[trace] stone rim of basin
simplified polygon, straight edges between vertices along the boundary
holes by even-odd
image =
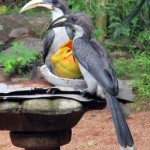
[[[55,115],[59,115],[68,114],[74,112],[81,111],[83,108],[82,104],[77,101],[68,99],[59,98],[57,99],[52,100],[44,99],[37,99],[27,100],[22,103],[22,112],[27,113],[36,113],[40,114]]]

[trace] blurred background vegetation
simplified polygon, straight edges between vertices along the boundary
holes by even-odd
[[[150,32],[150,0],[67,0],[71,9],[72,9],[72,12],[84,12],[88,14],[92,17],[93,20],[95,25],[95,29],[94,33],[99,39],[101,41],[112,38],[120,38],[129,42],[139,42],[144,45],[144,50],[148,45],[149,47],[150,36],[149,38]],[[29,1],[30,0],[0,0],[0,14],[13,13],[18,13],[21,7]],[[33,13],[37,13],[36,9],[31,11]]]
[[[100,41],[108,52],[112,52],[117,51],[126,52],[129,56],[126,58],[113,59],[114,64],[117,74],[120,79],[128,79],[133,80],[132,84],[136,89],[137,95],[137,99],[143,99],[149,102],[150,96],[150,0],[67,0],[72,11],[73,12],[84,12],[91,16],[95,25],[95,29],[93,33],[96,38]],[[0,15],[11,13],[18,13],[20,9],[23,5],[30,0],[0,0]],[[26,12],[32,14],[38,13],[42,13],[49,16],[49,13],[39,10],[35,9],[37,10],[33,10]]]
[[[94,35],[102,42],[106,40],[107,39],[113,39],[114,44],[110,43],[112,48],[115,45],[122,46],[132,44],[132,47],[138,48],[144,50],[148,49],[150,46],[150,0],[67,0],[71,9],[72,9],[72,12],[84,12],[90,15],[93,20],[95,26]],[[0,14],[13,13],[18,13],[21,7],[29,1],[30,0],[0,0]],[[31,10],[26,13],[39,13],[39,11],[35,10]],[[40,13],[44,13],[50,15],[44,11],[40,11]],[[120,45],[121,43],[122,41],[122,45]]]

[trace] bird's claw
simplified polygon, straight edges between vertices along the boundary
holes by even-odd
[[[84,98],[86,94],[87,93],[87,89],[83,89],[78,87],[77,89]]]
[[[50,88],[45,92],[48,94],[56,94],[56,93],[60,92],[60,90],[56,88]]]
[[[88,89],[84,89],[78,88],[79,93],[80,91],[81,96],[89,98],[97,98],[96,94],[89,93],[87,90]]]

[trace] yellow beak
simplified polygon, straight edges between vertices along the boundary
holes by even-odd
[[[44,5],[43,0],[32,0],[26,4],[20,11],[20,13],[24,12],[31,9],[39,7],[43,7],[48,9],[51,10],[53,9],[51,4],[45,4]]]

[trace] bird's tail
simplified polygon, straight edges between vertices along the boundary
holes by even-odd
[[[118,101],[115,96],[113,96],[109,94],[107,94],[106,97],[108,107],[111,113],[114,124],[116,131],[117,136],[120,147],[120,150],[135,150],[134,146],[134,142],[130,131],[124,116],[122,111],[119,105]]]

